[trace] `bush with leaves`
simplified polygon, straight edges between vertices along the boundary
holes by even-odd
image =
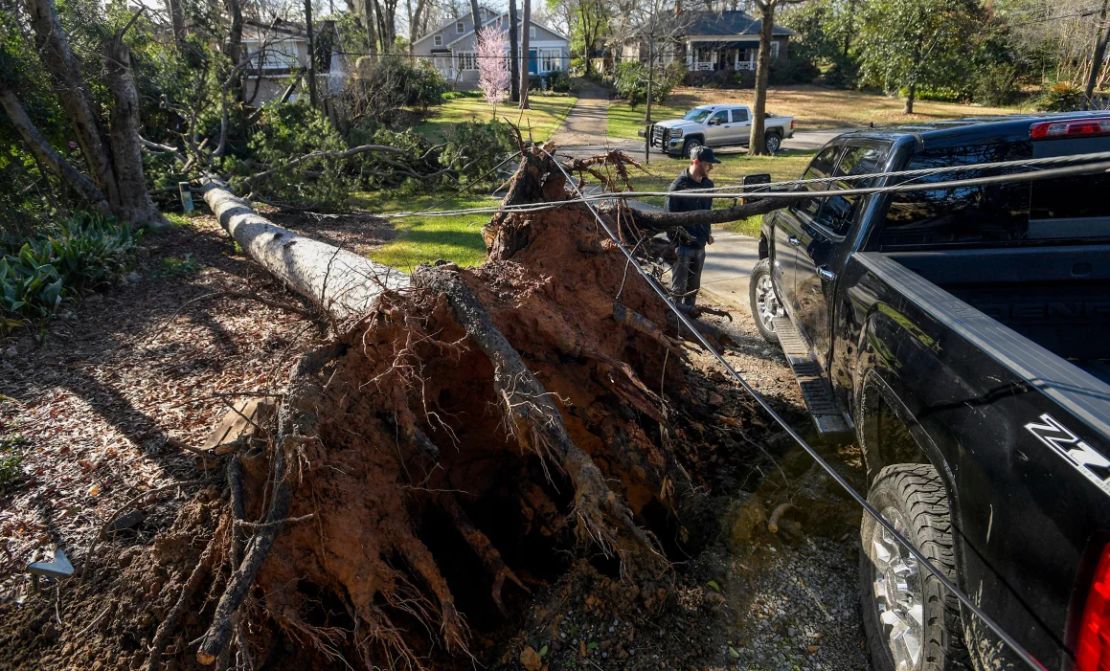
[[[305,100],[282,104],[267,104],[259,116],[248,144],[249,159],[228,158],[226,166],[233,176],[232,187],[238,193],[254,192],[263,199],[321,209],[343,209],[356,180],[346,171],[346,163],[342,158],[306,161],[289,168],[283,167],[292,160],[314,152],[341,151],[349,147],[327,118]],[[261,177],[251,176],[268,173]]]
[[[1043,111],[1071,111],[1080,109],[1083,101],[1083,91],[1076,85],[1069,82],[1057,82],[1044,91],[1036,107]]]
[[[456,125],[448,132],[445,145],[439,155],[439,162],[442,168],[449,170],[460,184],[474,187],[481,186],[495,186],[494,182],[499,182],[497,167],[511,164],[511,168],[515,168],[515,163],[505,160],[519,150],[514,133],[508,123],[497,120],[486,122],[469,122]]]
[[[400,109],[407,108],[424,112],[429,107],[440,103],[448,86],[438,71],[426,64],[413,65],[399,55],[385,55],[375,62],[371,57],[359,58],[352,81],[345,95],[351,118],[357,119],[365,117],[381,122],[389,121]]]
[[[65,297],[112,282],[125,271],[140,233],[99,215],[78,215],[46,231],[34,239],[23,242],[8,241],[0,245],[0,333],[4,333],[30,320],[50,317]]]
[[[618,63],[616,67],[613,84],[619,97],[628,101],[633,108],[642,103],[646,100],[648,77],[648,69],[646,65],[639,62],[630,61]],[[652,96],[654,102],[663,102],[675,87],[682,83],[686,70],[682,64],[676,62],[661,68],[657,68],[652,79]]]

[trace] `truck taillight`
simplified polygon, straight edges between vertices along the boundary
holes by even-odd
[[[790,126],[792,130],[796,128],[796,120],[792,118],[790,124]]]
[[[1076,651],[1076,671],[1110,671],[1110,543],[1103,548],[1098,565],[1090,586],[1081,622]]]
[[[1035,140],[1059,139],[1075,137],[1086,137],[1102,135],[1110,135],[1110,117],[1097,117],[1082,119],[1038,122],[1030,126],[1030,139]]]

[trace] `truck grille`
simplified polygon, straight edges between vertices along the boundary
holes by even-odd
[[[656,125],[652,125],[652,134],[651,145],[656,147],[665,148],[669,136],[668,129]]]

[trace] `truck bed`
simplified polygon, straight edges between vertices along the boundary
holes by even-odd
[[[1110,385],[1110,244],[1042,247],[902,252],[885,255],[958,298],[1104,382]]]

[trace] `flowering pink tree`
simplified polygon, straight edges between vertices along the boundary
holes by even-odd
[[[477,62],[479,73],[479,89],[483,92],[485,99],[494,109],[494,116],[496,116],[496,105],[506,99],[510,83],[510,73],[506,56],[508,43],[505,32],[499,23],[484,27],[479,32]]]

